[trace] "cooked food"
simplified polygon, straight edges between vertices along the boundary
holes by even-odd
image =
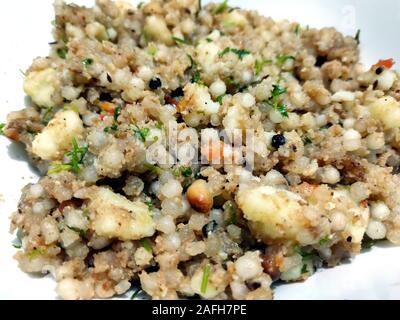
[[[47,57],[36,58],[26,73],[24,90],[31,100],[29,107],[9,114],[4,134],[14,141],[23,143],[31,161],[42,175],[38,182],[23,188],[17,211],[12,216],[12,229],[18,236],[20,249],[15,256],[22,270],[29,273],[51,274],[57,282],[56,294],[65,299],[111,298],[139,288],[152,299],[173,299],[194,297],[208,299],[273,299],[272,282],[305,280],[321,267],[332,267],[385,239],[400,245],[400,73],[393,70],[393,59],[382,60],[367,69],[359,63],[359,37],[344,36],[333,28],[315,29],[286,21],[276,22],[255,12],[229,7],[226,1],[202,6],[199,0],[154,0],[136,7],[124,2],[97,0],[93,9],[55,1],[54,41]]]

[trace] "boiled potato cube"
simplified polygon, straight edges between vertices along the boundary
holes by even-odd
[[[109,189],[101,187],[93,187],[89,193],[89,197],[90,201],[89,208],[96,213],[93,222],[93,228],[97,235],[109,238],[116,238],[124,241],[131,240],[136,240],[152,236],[155,232],[155,225],[150,211],[147,205],[140,201],[133,202],[121,195],[115,193]]]
[[[301,197],[291,192],[285,190],[281,190],[268,186],[262,186],[256,188],[245,190],[239,190],[237,198],[237,202],[245,217],[249,222],[252,231],[256,237],[268,243],[274,240],[295,240],[298,233],[306,228],[307,221],[302,214],[303,209],[300,203]]]
[[[400,127],[400,103],[392,97],[387,96],[379,99],[369,105],[369,109],[371,114],[373,118],[381,122],[385,129],[391,129]]]
[[[36,155],[45,160],[59,160],[63,158],[65,152],[71,148],[73,138],[79,138],[82,134],[84,130],[82,121],[77,113],[71,110],[65,110],[57,113],[53,119],[48,124],[41,133],[36,136],[32,144],[32,152]]]
[[[58,81],[57,73],[53,68],[49,68],[39,71],[34,71],[29,73],[26,77],[24,83],[24,90],[27,95],[31,97],[32,101],[39,106],[47,108],[52,107],[60,103],[60,99],[56,97],[56,88]]]

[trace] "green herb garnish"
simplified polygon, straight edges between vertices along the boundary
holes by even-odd
[[[296,253],[300,254],[303,258],[304,259],[312,259],[313,255],[314,254],[306,252],[298,245],[293,248],[293,249]]]
[[[377,244],[382,241],[385,241],[383,240],[376,240],[368,238],[367,238],[362,241],[362,249],[370,249]]]
[[[221,57],[231,52],[237,55],[241,61],[243,58],[243,57],[249,54],[250,54],[250,52],[246,50],[242,49],[239,49],[227,47],[224,50],[219,53],[219,57]]]
[[[34,249],[28,253],[27,252],[27,256],[29,260],[30,261],[31,261],[37,258],[41,255],[45,253],[47,249],[40,247]]]
[[[264,66],[272,63],[272,60],[256,60],[255,65],[255,74],[258,75],[260,74]]]
[[[355,34],[355,39],[358,45],[360,45],[360,41],[361,31],[362,30],[358,29],[356,35]]]
[[[133,300],[135,300],[137,296],[138,296],[141,291],[142,293],[142,289],[141,288],[137,288],[133,293],[130,299]]]
[[[182,176],[187,178],[192,176],[193,172],[191,167],[180,167],[175,169],[174,168],[173,175],[177,177]]]
[[[223,206],[223,209],[227,211],[229,215],[229,217],[228,224],[230,225],[234,224],[233,225],[237,223],[237,212],[232,202],[231,201],[227,201]]]
[[[114,111],[114,121],[117,121],[119,116],[120,116],[122,109],[121,105],[120,107],[119,105]]]
[[[73,231],[79,234],[81,236],[79,237],[84,237],[86,235],[86,231],[78,228],[69,226],[67,225],[68,228]]]
[[[192,83],[196,83],[202,85],[204,85],[203,80],[202,82],[200,72],[197,71],[193,76],[191,80]]]
[[[66,153],[65,155],[70,158],[70,162],[65,164],[52,164],[52,167],[48,172],[49,175],[63,171],[70,171],[70,170],[76,173],[80,173],[79,172],[83,163],[84,158],[88,152],[88,146],[83,147],[79,147],[77,142],[75,138],[73,138],[72,143],[73,147],[72,151]]]
[[[327,235],[325,236],[319,240],[319,244],[320,246],[324,246],[328,244],[331,238],[330,235]]]
[[[135,136],[142,142],[146,142],[146,139],[150,132],[150,129],[148,128],[144,128],[140,129],[135,125],[131,125],[131,127],[134,131],[135,132]]]
[[[50,107],[49,109],[48,107],[42,117],[41,123],[46,126],[50,121],[52,116],[51,115],[52,111],[53,113],[53,107]]]
[[[93,59],[89,58],[87,58],[82,61],[82,62],[85,68],[86,67],[87,67],[93,64]]]
[[[1,123],[0,126],[0,135],[4,135],[4,129],[5,129],[7,125],[5,123]]]
[[[211,269],[210,264],[207,264],[204,266],[202,279],[201,286],[201,293],[206,293],[209,279],[210,269]]]
[[[188,43],[185,39],[173,36],[172,39],[173,40],[178,44],[187,45],[188,45]]]
[[[145,168],[153,173],[157,175],[160,175],[162,173],[162,169],[159,166],[146,163],[145,165],[144,163],[144,168]]]
[[[105,133],[109,133],[111,131],[117,131],[118,129],[118,125],[119,124],[115,123],[114,124],[105,128],[104,131]]]
[[[154,206],[153,205],[151,201],[145,201],[144,203],[146,204],[149,210],[149,211],[153,211]]]
[[[138,3],[137,8],[140,9],[141,9],[144,4],[144,2],[142,1]]]
[[[226,83],[228,87],[232,88],[237,91],[240,89],[240,84],[235,81],[233,77],[229,77],[231,78],[226,79]]]
[[[300,24],[297,24],[294,32],[295,32],[296,35],[299,35],[301,30]]]
[[[224,11],[228,9],[228,0],[225,0],[217,6],[212,10],[212,14],[215,15],[223,13]]]
[[[122,106],[118,106],[114,111],[113,117],[114,119],[114,123],[110,126],[105,128],[104,131],[104,132],[109,133],[111,131],[117,131],[118,129],[118,118],[120,115],[122,110]]]
[[[64,59],[66,59],[66,56],[68,52],[68,48],[65,47],[63,48],[56,49],[58,50],[56,51],[59,58]]]
[[[35,135],[38,133],[35,131],[34,130],[31,126],[28,125],[26,128],[26,132],[30,134]]]
[[[206,38],[206,40],[209,44],[210,43],[214,41],[210,38]]]
[[[304,145],[312,144],[312,141],[310,137],[306,136],[303,138],[303,141]]]
[[[270,100],[265,102],[266,104],[270,106],[281,114],[283,117],[288,118],[288,113],[286,109],[286,105],[279,102],[280,100],[280,96],[286,93],[288,91],[284,88],[282,88],[279,84],[277,85],[273,85],[273,89],[271,93],[271,97]]]
[[[141,239],[140,242],[143,248],[147,251],[151,253],[152,251],[151,243],[150,243],[148,239]]]
[[[189,59],[191,64],[190,68],[194,69],[197,68],[197,64],[195,62],[193,58],[190,54],[186,54]]]
[[[308,272],[308,268],[307,264],[303,264],[301,271],[301,274],[304,274]]]
[[[222,105],[223,103],[223,99],[226,95],[227,94],[223,94],[219,96],[216,98],[216,100],[217,102]]]
[[[152,56],[155,56],[158,50],[157,47],[151,46],[152,47],[148,47],[147,52],[149,54]]]
[[[295,57],[290,55],[287,55],[281,54],[276,57],[276,64],[281,67],[285,64],[286,61],[291,60],[295,60]]]

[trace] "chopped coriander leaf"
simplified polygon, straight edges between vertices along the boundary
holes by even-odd
[[[27,133],[35,135],[38,133],[30,126],[26,126],[26,132],[29,132]]]
[[[286,61],[291,60],[295,60],[295,57],[290,55],[287,55],[281,54],[276,57],[276,62],[278,66],[282,66],[284,65]]]
[[[188,43],[185,39],[173,36],[172,39],[173,40],[178,44],[188,45]]]
[[[90,220],[90,212],[86,207],[83,211],[83,216],[88,220]]]
[[[301,274],[304,274],[308,272],[308,269],[307,264],[303,264],[301,271]]]
[[[51,108],[47,108],[45,112],[42,117],[41,123],[44,125],[47,125],[49,122],[52,116],[51,115],[52,111],[53,113],[53,107],[49,107]]]
[[[79,237],[84,237],[86,235],[86,231],[75,227],[67,226],[69,229],[79,234],[81,236]]]
[[[143,29],[141,35],[143,39],[146,44],[149,42],[150,38],[148,33],[146,29]]]
[[[203,84],[203,80],[202,82],[200,72],[196,72],[193,76],[191,80],[192,83],[196,83],[201,85]]]
[[[72,151],[66,153],[65,155],[70,158],[70,162],[65,164],[52,164],[51,168],[49,169],[48,174],[52,174],[57,173],[63,171],[69,171],[71,170],[76,173],[80,173],[79,172],[83,163],[84,158],[88,152],[88,146],[83,147],[79,147],[75,138],[73,138],[72,143],[73,147]]]
[[[153,210],[153,205],[151,201],[145,201],[144,203],[146,204],[150,212],[151,211]]]
[[[48,173],[49,175],[57,173],[64,171],[68,171],[71,170],[71,166],[68,164],[52,164],[50,170],[49,168]]]
[[[204,266],[202,279],[201,286],[201,293],[206,293],[209,279],[210,269],[211,269],[210,264],[207,264]]]
[[[186,54],[189,59],[191,64],[190,68],[194,69],[198,66],[197,65],[194,61],[193,57],[189,54]]]
[[[162,173],[162,169],[158,166],[150,164],[146,164],[148,163],[144,164],[144,167],[148,170],[157,175],[160,175]]]
[[[211,42],[212,42],[214,41],[210,38],[206,38],[206,41],[210,43]]]
[[[294,251],[302,256],[304,260],[307,260],[312,259],[313,255],[314,254],[306,252],[298,245],[293,248]]]
[[[320,246],[324,246],[328,244],[330,240],[330,235],[327,235],[325,236],[319,240],[319,244]]]
[[[240,84],[235,81],[232,77],[231,77],[226,80],[226,83],[228,87],[229,92],[233,90],[235,90],[235,94],[240,88]]]
[[[109,133],[111,131],[117,131],[118,127],[118,126],[115,122],[114,124],[110,126],[105,128],[104,131],[104,132]]]
[[[60,48],[56,50],[58,51],[56,51],[59,58],[64,59],[66,59],[66,56],[68,52],[68,50],[65,46],[65,48]]]
[[[141,291],[142,293],[142,289],[141,288],[137,288],[133,293],[130,299],[133,300],[137,299],[136,298],[140,293]]]
[[[144,143],[146,140],[146,139],[150,132],[150,129],[148,128],[143,128],[141,129],[136,131],[135,133],[138,139]]]
[[[173,174],[175,177],[179,177],[182,176],[187,178],[192,176],[193,172],[191,167],[178,167],[180,168],[176,168],[173,170]]]
[[[303,138],[303,141],[304,145],[312,144],[312,141],[310,137],[306,136]]]
[[[29,260],[30,261],[31,261],[37,258],[41,255],[45,253],[47,249],[40,247],[34,249],[28,253],[27,252],[27,256]]]
[[[4,130],[7,125],[5,123],[1,123],[0,126],[0,135],[4,135]]]
[[[157,122],[158,123],[154,126],[158,129],[161,130],[163,129],[163,124],[161,122]]]
[[[370,249],[378,243],[382,241],[385,241],[383,240],[374,240],[369,238],[362,240],[362,249]]]
[[[23,248],[22,247],[22,242],[21,240],[22,236],[20,230],[17,232],[17,236],[15,240],[13,240],[12,244],[14,248],[19,249]]]
[[[255,74],[258,75],[260,74],[264,66],[272,63],[272,60],[256,60],[255,65]]]
[[[120,107],[119,105],[114,111],[114,120],[117,121],[119,116],[120,116],[122,109],[121,105]]]
[[[355,39],[358,45],[360,44],[360,41],[361,31],[362,30],[358,29],[356,35],[355,34]]]
[[[84,59],[82,63],[83,63],[84,67],[87,67],[93,64],[93,59],[89,58],[85,58],[87,59]]]
[[[73,138],[72,142],[73,146],[73,150],[69,152],[67,152],[65,156],[70,157],[71,160],[69,164],[71,165],[72,169],[75,173],[80,171],[80,167],[83,163],[84,158],[88,152],[88,146],[83,147],[79,147],[77,142],[75,138]]]
[[[288,118],[289,117],[288,113],[286,109],[286,107],[283,103],[283,105],[278,105],[276,109],[284,118]]]
[[[155,56],[158,50],[157,47],[150,46],[152,47],[148,47],[147,52],[149,54],[152,56]]]
[[[223,103],[223,98],[227,95],[223,94],[221,95],[216,98],[216,100],[217,102],[222,105]]]
[[[219,53],[219,57],[221,57],[225,55],[230,52],[231,52],[237,55],[241,61],[246,55],[250,54],[250,52],[246,50],[242,49],[239,49],[227,47],[224,50]]]
[[[284,117],[288,118],[288,113],[286,109],[286,105],[284,104],[280,104],[279,100],[281,95],[287,92],[287,90],[279,85],[273,85],[273,89],[271,93],[271,97],[270,100],[265,102],[266,104],[270,106],[277,111]]]
[[[181,167],[180,169],[182,176],[186,177],[190,177],[192,176],[193,172],[191,167]]]
[[[150,243],[148,239],[141,239],[140,242],[143,248],[147,251],[151,253],[152,251],[151,243]]]
[[[228,223],[229,225],[236,224],[237,222],[237,213],[235,208],[232,202],[233,201],[228,201],[223,205],[223,209],[229,214]]]
[[[215,15],[223,13],[224,11],[228,9],[228,0],[225,0],[217,6],[212,10],[212,14]]]

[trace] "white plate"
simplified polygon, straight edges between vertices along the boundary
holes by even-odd
[[[397,33],[400,25],[400,0],[371,0],[367,1],[349,0],[332,1],[314,0],[297,1],[293,0],[254,0],[238,1],[230,0],[231,5],[258,10],[277,19],[287,19],[315,27],[334,26],[346,34],[355,35],[357,29],[361,29],[362,51],[363,63],[372,64],[381,58],[393,58],[400,63],[400,44]],[[34,57],[47,55],[49,47],[47,43],[52,41],[51,32],[51,22],[53,18],[52,0],[14,0],[0,2],[0,22],[2,38],[2,49],[0,53],[0,82],[1,86],[0,105],[0,122],[4,122],[8,112],[23,108],[24,98],[22,87],[22,76],[18,70],[27,68]],[[400,298],[400,248],[390,247],[385,248],[379,247],[357,257],[351,264],[346,264],[333,269],[320,271],[304,283],[291,284],[277,287],[275,297],[279,299],[391,299]],[[15,211],[21,188],[26,184],[37,179],[23,159],[24,155],[22,148],[11,144],[6,139],[0,138],[0,241],[1,245],[0,256],[0,299],[55,299],[55,281],[50,278],[31,277],[20,271],[12,257],[15,251],[11,244],[13,237],[8,233],[10,212]],[[76,3],[91,5],[94,1],[82,0]]]

